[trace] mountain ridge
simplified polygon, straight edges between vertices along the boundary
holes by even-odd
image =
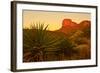
[[[62,27],[58,30],[56,31],[62,32],[67,34],[73,31],[78,30],[85,30],[86,28],[90,28],[91,26],[91,22],[88,20],[84,20],[79,23],[79,24],[75,22],[70,19],[64,19],[62,22]]]

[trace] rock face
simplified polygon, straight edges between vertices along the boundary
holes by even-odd
[[[74,22],[70,19],[64,19],[62,22],[62,27],[69,27],[67,26],[72,27],[77,26],[77,23]]]
[[[91,21],[85,20],[83,21],[79,23],[79,24],[75,22],[70,19],[64,19],[62,22],[62,27],[58,30],[65,33],[66,33],[66,34],[76,30],[82,30],[86,28],[89,28],[91,23],[89,22]]]

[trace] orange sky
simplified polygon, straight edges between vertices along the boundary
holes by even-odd
[[[67,18],[68,19],[72,19],[72,21],[74,21],[78,23],[79,23],[84,20],[90,20],[91,18],[91,14],[87,13],[81,13],[67,12],[57,12],[43,11],[34,11],[24,10],[23,13],[23,28],[30,28],[31,25],[33,25],[33,23],[44,23],[45,26],[49,24],[49,25],[48,29],[51,30],[56,30],[60,28],[61,28],[63,19]]]

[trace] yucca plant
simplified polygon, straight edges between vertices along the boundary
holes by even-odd
[[[46,26],[43,25],[45,24],[38,23],[34,24],[32,27],[31,25],[31,29],[27,30],[27,33],[25,30],[24,35],[24,48],[27,48],[27,50],[31,51],[33,56],[36,57],[38,56],[39,59],[38,60],[34,59],[30,59],[32,60],[35,61],[33,60],[39,61],[43,61],[44,60],[43,57],[43,50],[51,47],[56,47],[54,46],[60,42],[58,42],[61,38],[58,37],[58,38],[52,35],[48,34],[47,27],[48,29],[48,25]]]

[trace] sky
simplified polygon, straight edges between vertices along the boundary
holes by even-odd
[[[35,24],[38,23],[42,23],[45,25],[43,26],[50,25],[48,27],[49,31],[50,29],[51,31],[60,29],[62,26],[62,21],[65,19],[73,19],[71,20],[77,23],[79,23],[84,20],[91,20],[91,14],[89,13],[83,13],[69,12],[60,12],[46,11],[35,11],[31,10],[33,11],[29,10],[23,10],[23,28],[30,28],[30,26]]]

